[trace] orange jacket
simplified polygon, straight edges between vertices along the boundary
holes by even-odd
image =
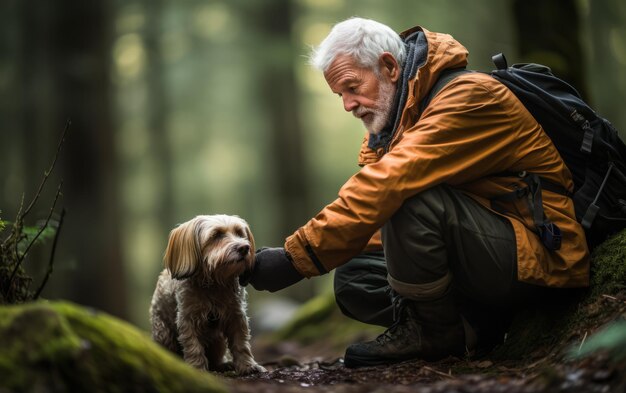
[[[408,97],[396,131],[387,152],[370,150],[366,136],[359,155],[361,170],[349,179],[340,190],[338,198],[287,239],[284,247],[291,256],[297,270],[306,277],[318,275],[342,265],[365,249],[379,244],[378,231],[407,198],[438,184],[445,183],[464,192],[490,209],[492,197],[510,192],[514,184],[525,186],[517,177],[493,176],[500,173],[528,171],[573,190],[571,175],[550,139],[519,100],[503,85],[488,75],[480,73],[461,74],[437,94],[419,118],[419,102],[429,91],[443,69],[467,66],[468,51],[449,35],[430,32],[423,28],[428,44],[427,60],[408,84]],[[504,215],[512,223],[517,244],[518,280],[526,282],[555,287],[578,287],[588,285],[590,257],[583,230],[576,220],[572,199],[543,189],[543,205],[546,216],[562,230],[562,245],[558,251],[548,251],[533,230],[534,224],[525,199],[508,203]],[[421,27],[416,27],[402,34],[407,35]]]

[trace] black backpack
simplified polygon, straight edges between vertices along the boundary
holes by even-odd
[[[585,230],[589,247],[593,248],[611,235],[626,227],[626,146],[610,122],[596,114],[583,100],[573,87],[552,74],[550,68],[539,64],[515,64],[509,67],[502,53],[492,57],[497,69],[489,74],[509,88],[535,118],[553,142],[573,176],[574,190],[571,194],[561,185],[555,184],[534,174],[523,173],[519,174],[529,186],[499,199],[508,199],[524,197],[531,193],[531,207],[538,233],[546,247],[552,250],[560,249],[560,229],[546,219],[541,204],[541,188],[567,195],[573,199],[577,219]],[[455,69],[444,72],[421,104],[422,110],[443,86],[460,73],[471,72],[464,69]]]

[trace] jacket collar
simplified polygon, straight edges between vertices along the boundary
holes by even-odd
[[[423,66],[427,59],[428,45],[425,35],[421,29],[416,29],[411,31],[403,37],[406,49],[406,57],[402,67],[402,72],[401,77],[398,81],[393,107],[395,109],[387,124],[379,134],[370,134],[368,144],[372,151],[382,147],[386,149],[392,139],[401,119],[402,112],[406,104],[408,93],[408,82],[415,78],[418,69]]]

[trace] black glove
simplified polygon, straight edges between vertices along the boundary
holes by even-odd
[[[248,271],[240,276],[239,280],[240,284],[245,286],[249,283],[257,290],[265,290],[273,292],[283,289],[296,283],[304,278],[294,267],[291,259],[283,248],[263,248],[256,252],[254,270]]]

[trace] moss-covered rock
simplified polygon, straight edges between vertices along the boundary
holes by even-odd
[[[497,349],[493,355],[496,358],[516,359],[527,358],[533,353],[542,352],[537,355],[560,354],[575,341],[582,343],[585,338],[607,324],[619,318],[626,308],[626,229],[606,241],[594,250],[591,265],[590,288],[578,293],[571,293],[569,298],[565,297],[521,311],[514,320],[505,343]]]
[[[152,341],[149,336],[131,325],[109,315],[84,308],[68,302],[38,302],[22,305],[0,307],[0,391],[40,392],[226,392],[223,382],[213,375],[196,370]]]
[[[333,292],[329,291],[317,296],[301,306],[290,322],[273,334],[271,341],[278,342],[285,340],[293,340],[305,344],[322,343],[327,346],[342,351],[351,342],[368,337],[372,337],[382,332],[382,328],[377,326],[369,325],[350,319],[343,315],[336,304]]]

